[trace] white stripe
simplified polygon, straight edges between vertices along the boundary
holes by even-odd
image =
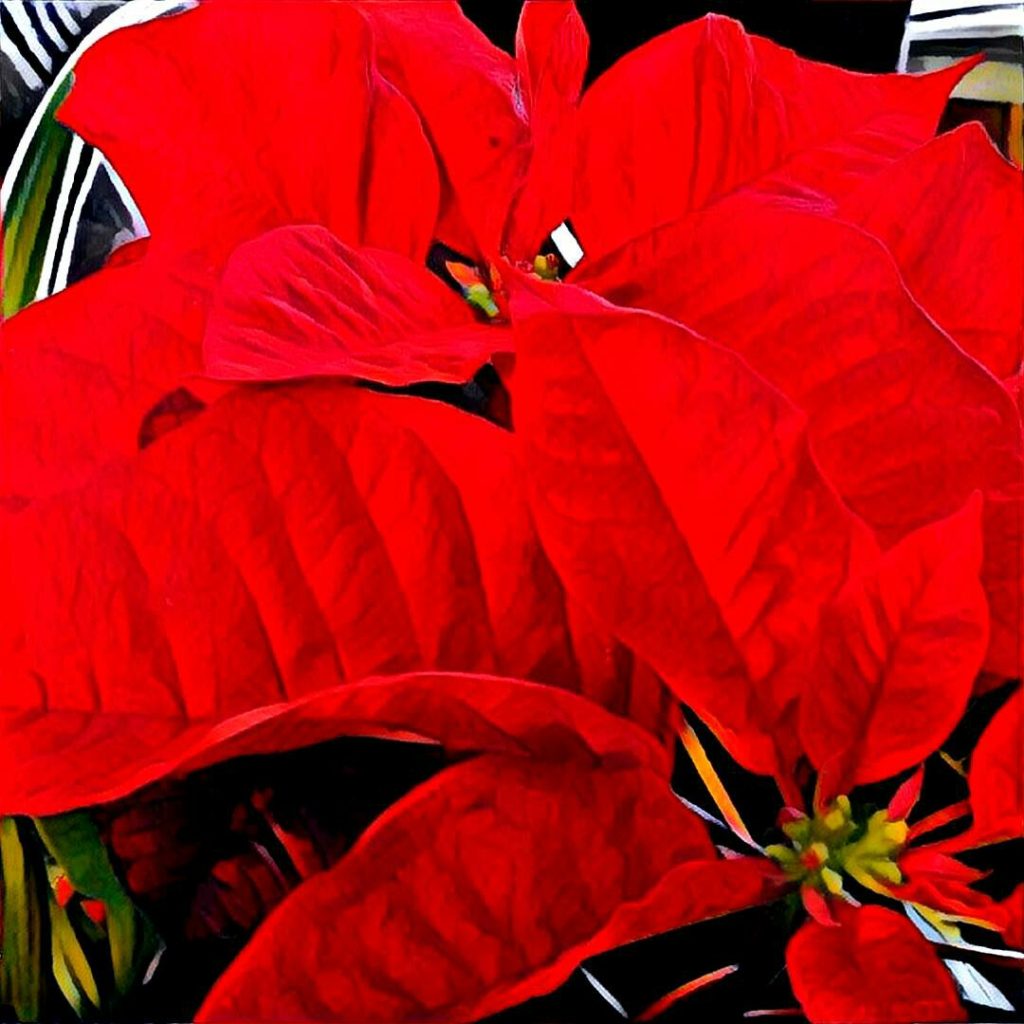
[[[66,287],[79,223],[85,202],[103,158],[99,151],[93,150],[88,170],[75,200],[61,256],[51,294],[55,294]]]
[[[583,975],[603,999],[624,1019],[628,1019],[628,1014],[624,1007],[599,980],[585,968],[581,966],[580,969]]]
[[[44,67],[48,71],[52,70],[52,61],[49,55],[40,43],[22,1],[7,3],[7,9],[23,38],[23,42]]]
[[[54,8],[58,16],[68,30],[72,33],[77,36],[81,34],[81,28],[68,9],[68,5],[60,0],[55,0],[54,4]]]
[[[58,48],[62,52],[67,52],[68,46],[63,37],[51,20],[44,3],[37,3],[35,7],[36,14],[44,31]]]
[[[75,176],[82,158],[84,143],[80,137],[74,136],[70,147],[53,218],[49,226],[49,232],[42,270],[37,284],[36,299],[44,298],[50,294],[48,286],[52,274],[61,226],[64,221]]]
[[[42,88],[44,83],[35,71],[27,62],[6,32],[2,32],[0,36],[0,50],[10,59],[16,70],[29,89],[35,91]]]
[[[955,14],[947,17],[921,22],[907,22],[906,35],[915,40],[953,38],[983,38],[1013,35],[1024,35],[1024,5],[976,14]]]
[[[931,14],[943,11],[955,13],[968,6],[991,6],[1020,7],[1020,0],[912,0],[910,11],[910,16],[912,17],[924,14]]]
[[[1013,1013],[1014,1007],[1000,990],[987,979],[972,965],[954,960],[943,960],[952,975],[963,999],[979,1006]]]
[[[1012,1012],[1014,1008],[1002,993],[972,965],[952,959],[942,959],[952,975],[963,998],[968,1001],[989,1008]],[[952,945],[971,951],[983,953],[994,953],[1000,956],[1019,957],[1024,960],[1024,954],[1004,950],[988,949],[967,942],[961,939],[948,940],[911,904],[903,903],[908,917],[926,939],[944,944],[947,949]]]
[[[570,269],[575,268],[584,256],[584,251],[566,223],[563,222],[551,232],[551,240],[558,249],[561,256]]]

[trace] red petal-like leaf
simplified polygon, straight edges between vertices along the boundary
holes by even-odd
[[[1024,696],[1018,691],[996,714],[982,735],[971,757],[968,774],[973,824],[966,834],[950,841],[951,846],[962,849],[993,842],[1024,837]]]
[[[19,813],[50,814],[72,807],[118,799],[169,774],[181,775],[236,757],[295,749],[342,736],[364,736],[440,744],[453,753],[492,752],[618,757],[623,763],[643,764],[665,776],[672,770],[668,752],[648,732],[565,690],[524,681],[476,674],[416,673],[358,681],[230,716],[214,714],[179,718],[143,710],[124,712],[57,710],[44,714],[0,712],[5,742],[0,757],[4,772],[0,805]]]
[[[830,212],[837,197],[932,135],[949,93],[966,66],[923,77],[862,75],[805,60],[767,40],[747,35],[737,22],[714,15],[664,34],[627,55],[587,91],[580,106],[576,201],[571,215],[588,255],[598,257],[745,186],[797,199],[803,205]]]
[[[2,804],[4,812],[57,810],[107,789],[114,748],[160,775],[159,751],[196,721],[211,729],[218,721],[372,674],[427,668],[500,673],[576,689],[662,730],[669,710],[657,678],[614,645],[567,599],[538,543],[521,488],[510,435],[484,421],[434,402],[381,396],[336,383],[237,391],[141,454],[133,464],[113,467],[85,488],[0,520],[0,549],[5,559],[5,612],[0,618],[0,646],[4,675],[1,749],[16,737],[29,758],[2,779],[24,797],[39,779],[36,803]],[[94,757],[101,744],[110,757]]]
[[[875,568],[848,583],[826,609],[822,617],[819,658],[801,703],[800,733],[803,746],[814,764],[828,776],[828,796],[891,776],[922,761],[942,743],[962,715],[987,648],[988,616],[985,596],[978,579],[981,562],[981,500],[977,495],[955,516],[912,533],[887,552]]]
[[[311,376],[340,375],[367,378],[394,386],[427,380],[468,381],[495,349],[511,342],[510,333],[477,321],[469,305],[426,269],[393,252],[347,247],[322,227],[278,228],[237,249],[228,263],[206,331],[203,347],[207,371],[218,379],[278,380]]]
[[[468,254],[493,258],[499,251],[511,200],[522,184],[530,154],[527,120],[520,93],[516,64],[509,55],[496,48],[462,12],[456,0],[442,0],[425,5],[419,0],[361,0],[351,5],[358,8],[371,25],[383,71],[411,101],[423,119],[425,129],[440,158],[450,186],[444,190],[439,238]]]
[[[917,805],[923,785],[925,773],[924,765],[922,765],[898,787],[886,808],[888,818],[894,822],[907,819]]]
[[[826,476],[889,546],[915,528],[955,513],[976,489],[984,493],[985,547],[983,577],[993,622],[987,668],[1009,677],[1020,673],[1024,538],[1024,470],[1020,419],[1006,390],[938,328],[910,296],[891,257],[879,243],[854,226],[780,206],[778,202],[749,194],[736,196],[636,244],[636,257],[581,269],[580,280],[616,301],[656,309],[739,353],[808,415],[811,444]],[[634,274],[651,247],[660,247],[662,262],[640,279]]]
[[[4,458],[0,466],[0,507],[20,508],[35,498],[84,483],[109,459],[135,454],[146,414],[170,391],[185,381],[205,395],[212,390],[189,376],[201,368],[199,345],[207,294],[186,285],[154,261],[135,260],[93,275],[41,303],[35,303],[3,323],[4,358],[0,366],[0,400],[3,410]]]
[[[836,905],[841,927],[831,929],[813,922],[806,923],[788,944],[787,957],[790,981],[805,1013],[813,1024],[913,1024],[962,1021],[969,1019],[958,999],[952,979],[936,953],[908,919],[888,909],[872,906],[856,910]]]
[[[394,249],[422,259],[433,234],[439,191],[435,162],[415,111],[374,68],[370,31],[350,4],[300,0],[289,3],[286,30],[276,5],[217,0],[181,14],[115,32],[90,49],[76,67],[74,88],[59,112],[62,120],[107,154],[138,202],[160,250],[193,255],[193,273],[214,272],[238,243],[284,223],[324,224],[342,241]]]
[[[682,807],[663,779],[647,770],[493,757],[450,768],[394,806],[333,869],[308,881],[273,914],[217,984],[198,1015],[200,1020],[384,1022],[470,1022],[556,988],[580,961],[612,946],[772,898],[771,869],[760,859],[717,860],[699,821]],[[308,940],[296,943],[297,928]]]
[[[571,593],[651,663],[686,701],[718,723],[732,752],[748,766],[766,772],[777,767],[771,730],[805,681],[794,665],[816,624],[821,603],[840,588],[850,568],[873,556],[873,541],[822,479],[808,449],[802,416],[736,356],[659,317],[615,307],[568,285],[541,286],[512,299],[517,336],[516,427],[525,450],[523,463],[531,479],[531,499],[546,548]]]
[[[588,39],[586,30],[572,0],[527,0],[522,9],[516,40],[516,51],[520,85],[531,130],[530,158],[523,190],[512,206],[504,249],[511,259],[533,260],[549,233],[568,216],[572,206],[572,171],[576,148],[576,109],[587,65]]]
[[[972,123],[942,136],[879,173],[840,204],[840,215],[854,220],[884,242],[896,260],[913,294],[937,322],[997,377],[1007,377],[1020,371],[1024,346],[1024,214],[1024,182],[1020,171],[999,154],[981,124]]]

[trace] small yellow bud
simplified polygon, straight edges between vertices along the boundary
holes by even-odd
[[[905,821],[887,822],[882,831],[884,837],[896,846],[903,846],[906,842],[909,831],[909,827]]]
[[[798,859],[797,855],[791,848],[781,844],[772,844],[765,847],[765,852],[768,857],[785,867],[789,866],[795,863]]]
[[[839,873],[828,867],[824,867],[821,871],[821,879],[829,893],[836,896],[842,895],[843,890],[843,882]]]
[[[836,807],[827,814],[823,820],[826,827],[832,831],[838,831],[846,823],[847,819],[840,808]]]
[[[541,278],[545,280],[555,280],[558,275],[558,264],[555,258],[542,254],[535,257],[533,265],[534,273]]]

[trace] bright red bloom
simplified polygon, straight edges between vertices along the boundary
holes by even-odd
[[[813,819],[794,816],[784,829],[797,845],[776,855],[793,881],[801,884],[818,928],[836,925],[827,893],[842,894],[841,869],[867,886],[956,918],[1004,926],[1005,916],[969,885],[980,877],[937,849],[903,852],[910,833],[901,818],[873,817],[862,840],[854,834],[848,805],[833,807],[833,797],[915,766],[942,743],[965,708],[988,645],[988,608],[980,583],[982,506],[977,494],[955,515],[912,531],[880,556],[857,517],[840,502],[809,453],[809,430],[792,405],[735,354],[661,317],[615,307],[569,285],[534,284],[513,299],[517,335],[516,422],[541,537],[568,589],[656,668],[676,692],[707,720],[736,758],[755,770],[774,773],[789,801],[797,806],[808,767],[817,769],[818,802]],[[874,912],[870,919],[841,915],[837,953],[874,930],[894,943],[885,973],[871,953],[872,989],[858,995],[808,961],[812,939],[801,939],[790,958],[795,986],[813,1020],[827,1020],[840,999],[846,1020],[961,1019],[955,1000],[924,1001],[900,980],[902,957],[934,963],[924,976],[942,972],[934,953],[912,927]],[[972,782],[976,825],[953,850],[1020,836],[1019,783],[1000,780],[983,796]],[[977,750],[973,779],[1019,769],[1019,706],[1015,702],[996,719]],[[904,793],[894,806],[905,812],[914,801]]]
[[[662,749],[638,730],[567,694],[494,678],[492,672],[562,685],[658,728],[669,715],[650,663],[751,769],[774,773],[793,805],[809,768],[819,771],[819,806],[788,824],[827,830],[790,874],[821,921],[804,926],[789,950],[794,985],[813,1019],[956,1019],[962,1011],[934,950],[891,911],[836,904],[829,862],[941,911],[994,914],[948,849],[907,850],[903,816],[876,818],[864,844],[827,823],[832,796],[915,766],[950,732],[983,665],[1006,676],[1019,666],[1020,420],[998,377],[1019,372],[1019,307],[1012,301],[1017,181],[970,129],[922,151],[955,75],[874,79],[809,64],[716,18],[669,34],[621,63],[578,102],[587,42],[572,5],[528,4],[514,59],[495,52],[445,3],[424,34],[421,5],[299,4],[286,34],[274,16],[221,0],[183,17],[123,33],[85,60],[66,117],[108,151],[139,198],[154,238],[134,260],[21,315],[8,330],[14,464],[5,467],[3,536],[12,606],[0,620],[5,673],[0,809],[41,814],[126,793],[169,772],[350,733],[427,738],[478,758],[451,768],[382,817],[353,853],[282,906],[209,998],[206,1018],[471,1019],[556,986],[582,958],[615,944],[773,896],[781,873],[763,857],[723,861],[668,788]],[[964,216],[965,253],[1008,254],[985,280],[987,312],[961,320],[921,263],[962,251],[901,232],[887,198],[927,177],[940,198],[964,152],[1010,209],[1009,227],[985,245]],[[209,393],[210,407],[139,456],[138,442],[199,408],[167,401],[202,363],[222,379],[359,376],[390,384],[466,378],[490,353],[516,343],[516,438],[441,406],[369,394],[335,381]],[[532,264],[545,234],[569,215],[588,252],[573,284],[526,282],[506,266],[515,332],[484,325],[420,266],[435,234],[482,261]],[[1006,839],[1015,806],[975,792],[971,841]],[[979,748],[974,776],[1012,771],[1005,715]],[[340,685],[369,675],[435,667],[474,674]],[[121,304],[83,335],[84,308],[128,292]],[[295,915],[322,927],[311,943],[293,943]],[[323,107],[342,122],[322,146]],[[279,64],[294,82],[259,74]]]
[[[416,4],[365,4],[381,42],[382,60],[422,115],[464,219],[472,225],[483,256],[531,262],[547,233],[568,217],[587,254],[571,281],[619,304],[656,310],[739,353],[808,418],[810,445],[829,482],[887,546],[928,522],[953,514],[976,489],[985,495],[984,583],[993,614],[987,668],[1004,678],[1021,675],[1024,502],[1021,421],[997,380],[1013,378],[1024,362],[1024,257],[1019,241],[1024,224],[1024,190],[1019,172],[999,156],[977,125],[929,142],[951,87],[966,66],[922,78],[858,75],[806,61],[717,17],[681,27],[627,55],[579,98],[587,47],[571,3],[526,4],[514,62],[469,36],[457,56],[460,109],[479,110],[486,124],[456,132],[450,97],[432,69],[450,54],[450,37],[421,39]],[[499,98],[511,77],[517,84],[502,110]]]
[[[422,266],[438,215],[438,173],[417,115],[377,67],[364,17],[350,4],[290,4],[287,33],[271,8],[218,0],[184,14],[113,34],[83,58],[62,116],[108,152],[138,199],[153,234],[109,268],[4,324],[4,461],[0,483],[0,542],[6,586],[2,622],[5,759],[19,770],[4,772],[4,813],[57,811],[141,784],[164,771],[158,755],[169,743],[182,750],[232,716],[379,671],[419,668],[505,672],[577,689],[660,730],[670,707],[660,683],[566,598],[538,544],[522,495],[510,440],[500,430],[446,408],[358,392],[341,380],[241,394],[199,378],[204,343],[222,378],[253,376],[245,354],[262,350],[287,369],[275,375],[264,361],[258,375],[360,377],[394,385],[419,380],[465,381],[488,357],[496,333]]]
[[[671,721],[663,689],[653,674],[593,626],[591,617],[567,598],[542,551],[527,509],[510,435],[482,420],[439,404],[324,383],[233,393],[128,463],[109,466],[87,486],[43,501],[5,521],[9,579],[0,631],[4,653],[4,707],[0,714],[0,804],[6,813],[48,814],[112,797],[155,779],[223,733],[234,717],[380,672],[429,668],[512,674],[579,690],[659,730]]]
[[[314,243],[340,260],[304,292],[289,291],[296,315],[329,311],[321,337],[347,315],[340,305],[317,306],[317,288],[344,281],[367,297],[367,272],[378,292],[382,274],[405,306],[424,306],[422,323],[445,329],[438,338],[429,330],[390,346],[364,331],[346,334],[322,372],[405,383],[420,379],[467,380],[488,357],[496,335],[483,344],[458,297],[448,293],[422,267],[438,218],[439,188],[437,166],[416,112],[377,68],[368,27],[352,5],[303,0],[289,5],[288,32],[271,6],[215,0],[187,13],[114,32],[83,56],[60,117],[108,154],[137,200],[153,236],[114,257],[118,264],[4,323],[3,395],[6,458],[0,483],[1,507],[16,509],[35,498],[84,482],[108,460],[134,454],[146,415],[168,394],[183,386],[205,401],[224,390],[202,379],[204,330],[220,276],[234,253],[219,309],[247,316],[232,303],[247,260],[274,244],[275,235],[257,239],[283,225],[316,224],[324,229]],[[295,249],[262,268],[263,280],[246,279],[255,288],[278,282],[286,271],[310,271],[310,259],[297,268]],[[307,373],[308,358],[287,376]],[[407,320],[391,321],[391,328],[404,331]],[[369,307],[351,315],[372,317]],[[371,341],[375,359],[364,358]]]

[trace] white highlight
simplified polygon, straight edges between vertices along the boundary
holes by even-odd
[[[75,35],[80,35],[81,31],[80,27],[71,15],[70,11],[65,3],[58,2],[53,5],[57,15],[69,32]]]
[[[963,999],[983,1007],[1011,1012],[1015,1009],[1001,991],[980,973],[974,966],[961,961],[943,958],[943,962],[950,972]],[[1024,954],[1014,951],[982,947],[962,940],[946,940],[938,930],[918,911],[911,905],[905,903],[904,907],[908,917],[926,939],[943,944],[946,948],[959,947],[966,952],[989,953],[1012,959],[1024,960]]]
[[[575,268],[583,258],[584,251],[566,223],[563,222],[551,232],[551,240],[557,248],[562,258],[570,269]]]
[[[587,980],[603,999],[624,1019],[628,1019],[628,1014],[624,1007],[596,977],[584,967],[580,967],[581,972]]]

